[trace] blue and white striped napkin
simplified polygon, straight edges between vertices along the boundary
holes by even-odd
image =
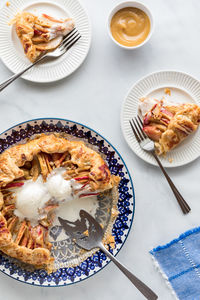
[[[150,253],[163,276],[166,280],[168,285],[172,288],[174,294],[177,299],[186,300],[200,300],[200,227],[193,229],[188,231],[181,235],[176,239],[167,244],[153,249]]]

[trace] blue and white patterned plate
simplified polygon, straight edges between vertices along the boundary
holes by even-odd
[[[72,139],[82,140],[91,147],[96,149],[103,156],[107,163],[112,174],[120,176],[121,180],[118,190],[119,196],[117,203],[119,214],[111,229],[115,239],[115,250],[110,250],[115,256],[119,251],[125,242],[130,230],[133,220],[135,208],[135,201],[133,184],[128,170],[122,158],[115,148],[103,137],[93,130],[79,123],[63,119],[48,118],[44,119],[37,119],[18,124],[4,132],[0,136],[0,153],[9,147],[17,143],[25,142],[27,138],[29,138],[36,134],[55,132],[68,135]],[[54,287],[67,285],[81,281],[93,275],[105,267],[110,261],[103,252],[99,251],[95,253],[88,252],[81,255],[72,244],[68,237],[63,238],[59,226],[54,226],[51,230],[50,235],[54,250],[52,254],[55,258],[56,263],[61,266],[56,272],[49,274],[44,270],[36,270],[0,253],[0,271],[9,276],[19,281],[33,285],[42,286],[49,286]],[[112,204],[112,195],[107,195],[107,197],[101,197],[99,200],[100,207],[97,212],[97,218],[108,226],[109,215],[104,212],[109,211],[107,208]],[[79,262],[77,263],[70,263],[73,261]]]

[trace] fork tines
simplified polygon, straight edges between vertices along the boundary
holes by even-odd
[[[60,48],[63,50],[69,50],[81,37],[81,36],[77,29],[75,28],[67,34],[63,39],[62,44],[61,42]]]
[[[144,140],[148,138],[146,134],[143,130],[143,123],[140,117],[141,116],[136,116],[135,118],[130,121],[129,121],[133,132],[136,138],[139,143]]]
[[[163,167],[161,162],[157,156],[154,146],[154,142],[150,140],[146,134],[143,130],[143,123],[140,117],[136,115],[136,117],[131,120],[132,121],[129,120],[133,133],[141,148],[147,152],[151,153],[153,155],[159,166],[166,178],[178,202],[184,214],[187,214],[191,210],[189,206],[180,193],[177,189],[176,187]]]

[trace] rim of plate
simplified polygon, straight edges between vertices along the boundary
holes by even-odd
[[[91,28],[91,23],[87,11],[78,0],[9,0],[10,4],[8,8],[5,4],[0,10],[0,41],[1,45],[0,52],[0,58],[10,71],[16,74],[26,68],[30,63],[24,53],[24,57],[20,56],[16,49],[12,40],[12,27],[7,24],[16,14],[20,7],[22,9],[39,3],[43,4],[45,3],[56,6],[64,11],[69,12],[71,17],[75,20],[76,27],[81,34],[82,38],[68,51],[61,57],[56,59],[50,63],[46,63],[38,65],[20,77],[31,82],[44,83],[48,83],[57,81],[69,76],[79,68],[87,57],[91,44],[91,39],[92,35]],[[6,45],[4,41],[8,41]]]
[[[179,71],[173,70],[163,70],[159,71],[156,71],[144,76],[131,86],[122,104],[120,120],[121,124],[121,129],[124,137],[127,143],[133,152],[140,158],[151,165],[158,166],[151,154],[146,152],[140,148],[139,144],[134,136],[130,126],[129,121],[132,118],[137,114],[138,108],[138,104],[139,98],[144,97],[149,94],[161,88],[169,87],[178,89],[188,94],[194,101],[196,103],[200,106],[200,81],[194,77],[187,73]],[[164,157],[159,157],[164,167],[170,168],[182,166],[188,164],[196,159],[200,156],[200,129],[199,127],[192,137],[192,139],[187,143],[187,139],[182,143],[185,143],[172,150]],[[190,150],[188,150],[188,144],[190,145]],[[172,157],[172,163],[170,161]]]
[[[63,121],[72,123],[75,125],[79,125],[87,129],[88,129],[96,134],[110,145],[120,158],[127,172],[127,175],[129,178],[132,190],[133,201],[132,212],[130,223],[130,225],[123,241],[119,249],[116,249],[116,253],[113,253],[114,256],[117,256],[120,251],[123,247],[128,237],[132,227],[135,214],[135,191],[131,175],[130,174],[129,170],[124,160],[121,155],[118,151],[105,137],[100,134],[95,130],[81,123],[71,120],[63,118],[54,118],[47,117],[43,118],[38,118],[32,119],[18,123],[17,124],[10,127],[2,132],[0,132],[0,136],[13,129],[21,125],[36,121],[48,120]],[[50,288],[57,287],[61,287],[75,284],[83,281],[93,276],[105,268],[111,261],[108,257],[107,258],[104,262],[104,265],[93,271],[93,273],[85,277],[73,282],[65,284],[50,285],[34,284],[25,281],[14,277],[8,273],[0,269],[0,272],[9,277],[15,280],[32,286],[41,287],[46,287]],[[0,267],[1,269],[1,264]]]

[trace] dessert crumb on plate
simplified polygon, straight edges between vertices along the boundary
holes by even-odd
[[[170,96],[171,96],[171,90],[169,88],[165,88],[164,91],[164,93]]]

